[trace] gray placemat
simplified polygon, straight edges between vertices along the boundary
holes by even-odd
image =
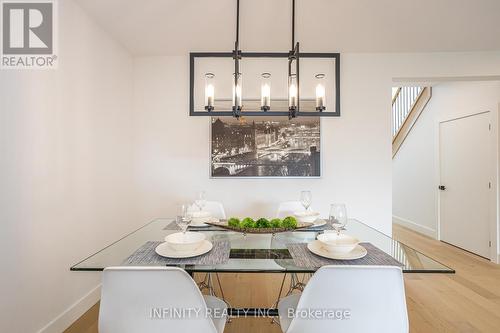
[[[363,258],[351,260],[338,260],[321,257],[311,252],[307,247],[307,243],[292,243],[286,245],[293,259],[296,266],[307,268],[318,268],[327,265],[380,265],[397,266],[402,267],[403,265],[392,257],[386,253],[370,243],[360,243],[367,251],[367,255]]]
[[[230,243],[226,240],[217,240],[212,242],[213,243],[213,247],[211,251],[203,255],[189,258],[166,258],[159,255],[155,252],[155,248],[163,242],[160,241],[148,241],[138,249],[123,262],[123,265],[162,265],[214,265],[223,264],[228,261],[230,253]]]

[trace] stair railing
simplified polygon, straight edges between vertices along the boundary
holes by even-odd
[[[417,87],[399,87],[393,97],[392,102],[392,134],[394,139],[403,125],[405,120],[423,91],[425,87]]]

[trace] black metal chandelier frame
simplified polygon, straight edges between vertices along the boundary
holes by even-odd
[[[299,42],[295,42],[295,0],[292,0],[292,36],[291,49],[288,53],[280,52],[242,52],[239,48],[239,4],[240,0],[237,0],[236,13],[236,38],[233,52],[190,52],[190,116],[231,116],[238,118],[242,116],[286,116],[290,119],[300,116],[327,117],[336,117],[340,116],[340,53],[301,53]],[[244,111],[241,105],[236,102],[238,98],[238,91],[236,88],[241,78],[240,67],[240,62],[242,58],[288,58],[288,77],[289,81],[292,76],[296,76],[296,104],[289,106],[289,111],[272,111],[265,109],[258,111]],[[205,106],[205,111],[195,111],[194,91],[195,73],[195,58],[210,58],[231,57],[234,61],[233,104],[231,111],[220,111],[216,110],[212,107]],[[329,58],[334,61],[335,69],[335,111],[325,111],[324,107],[320,108],[316,108],[316,111],[300,111],[300,68],[299,66],[300,58]]]

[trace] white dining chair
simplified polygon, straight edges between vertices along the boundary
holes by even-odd
[[[103,273],[99,321],[99,333],[129,333],[200,332],[222,333],[227,319],[223,315],[213,319],[205,313],[225,313],[227,306],[223,301],[213,296],[206,296],[202,295],[192,278],[182,269],[174,267],[111,267],[105,269]],[[179,312],[183,318],[175,318]],[[200,311],[197,315],[196,310]]]
[[[348,333],[382,332],[387,333],[407,333],[409,329],[402,270],[398,267],[392,266],[324,266],[317,271],[307,284],[302,294],[295,294],[284,298],[279,302],[278,306],[282,331],[288,333],[302,333],[306,332],[323,333],[331,332]],[[325,313],[310,317],[308,310],[321,310]],[[337,315],[332,318],[328,318],[327,310],[338,310]],[[295,314],[294,318],[290,316],[292,310]]]
[[[283,218],[289,216],[293,216],[295,212],[299,212],[305,210],[303,205],[302,205],[300,201],[287,201],[285,202],[281,202],[279,205],[278,210],[276,216],[278,218]],[[309,209],[313,210],[312,207]]]
[[[203,211],[205,211],[210,212],[212,217],[219,219],[226,219],[226,216],[223,204],[221,202],[213,201],[206,201],[205,206],[204,204]],[[189,207],[189,211],[197,211],[200,209],[194,204],[193,204]]]

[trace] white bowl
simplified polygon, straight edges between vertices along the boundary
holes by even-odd
[[[202,244],[205,239],[205,234],[198,232],[187,232],[183,234],[182,232],[177,232],[179,233],[174,233],[166,236],[165,239],[166,242],[173,250],[181,252],[188,252],[196,250]]]
[[[192,222],[195,224],[201,224],[210,221],[211,217],[211,213],[207,211],[194,211],[190,212],[192,218]]]
[[[210,212],[195,210],[191,212],[190,213],[192,218],[203,218],[210,217],[213,215]]]
[[[199,218],[192,218],[191,223],[190,225],[205,224],[205,223],[213,220],[213,218],[211,217],[205,217],[201,218],[201,217]]]
[[[359,240],[351,236],[343,234],[338,235],[337,233],[325,233],[318,235],[317,239],[321,242],[323,248],[328,251],[334,253],[345,254],[350,252],[359,244]]]
[[[302,211],[298,212],[294,212],[294,216],[297,218],[298,222],[307,223],[311,223],[315,222],[318,218],[320,214],[319,212],[309,211]]]

